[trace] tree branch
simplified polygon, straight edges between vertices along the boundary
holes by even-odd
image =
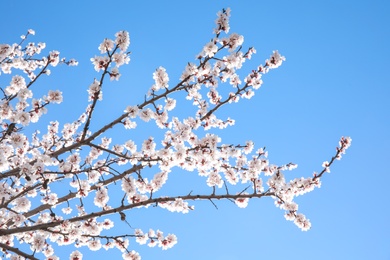
[[[171,202],[181,198],[183,201],[196,200],[213,200],[231,199],[233,200],[247,198],[258,198],[272,196],[276,195],[272,192],[263,192],[265,193],[249,194],[240,194],[234,195],[228,194],[216,195],[218,194],[204,195],[190,195],[170,197],[164,197],[149,199],[139,202],[107,210],[103,210],[99,212],[87,214],[80,216],[68,219],[66,221],[70,222],[74,222],[87,220],[93,218],[100,217],[104,216],[135,208],[154,204],[157,205],[160,203]],[[0,236],[5,235],[40,230],[58,226],[62,224],[65,220],[59,220],[59,221],[30,226],[24,227],[20,227],[4,230],[6,229],[0,229]]]
[[[0,243],[0,247],[6,250],[10,251],[27,259],[35,260],[39,260],[39,259],[34,257],[33,255],[29,255],[26,253],[22,251],[17,248],[12,247],[7,245],[3,243]]]

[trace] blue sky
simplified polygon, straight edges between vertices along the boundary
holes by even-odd
[[[107,85],[96,121],[103,123],[122,111],[128,105],[140,102],[153,82],[152,74],[157,67],[164,65],[173,84],[178,79],[186,64],[193,61],[204,45],[211,38],[217,11],[225,7],[232,8],[231,31],[244,35],[246,47],[255,46],[257,53],[250,62],[246,62],[241,77],[269,57],[273,50],[277,50],[287,58],[282,67],[272,71],[263,78],[265,83],[252,99],[223,109],[219,115],[228,115],[236,120],[236,125],[224,132],[218,132],[226,143],[243,143],[247,140],[253,140],[257,147],[267,146],[270,161],[276,164],[292,162],[299,164],[298,169],[285,174],[291,178],[309,175],[321,169],[322,162],[330,159],[341,136],[351,136],[353,140],[351,147],[341,161],[337,161],[330,174],[324,175],[322,188],[297,199],[301,210],[312,222],[312,229],[305,233],[283,218],[283,211],[275,208],[271,199],[251,201],[247,209],[240,209],[229,202],[218,202],[218,211],[210,202],[196,203],[196,210],[186,215],[170,213],[159,209],[136,210],[129,215],[131,226],[160,229],[166,233],[176,233],[180,242],[168,251],[132,244],[145,259],[282,259],[390,259],[389,183],[390,107],[389,73],[390,45],[390,4],[386,1],[211,1],[116,1],[114,5],[104,1],[65,1],[61,3],[35,0],[34,4],[9,1],[2,4],[0,43],[11,43],[19,41],[19,36],[31,28],[37,32],[31,41],[47,43],[47,50],[59,50],[64,57],[78,59],[79,66],[52,69],[52,75],[42,80],[37,91],[45,92],[49,89],[62,89],[65,100],[62,105],[49,107],[49,113],[41,123],[56,119],[63,123],[76,119],[86,106],[87,88],[97,75],[89,59],[99,53],[97,47],[104,38],[111,37],[119,30],[129,30],[131,41],[131,63],[121,69],[121,81]],[[195,173],[180,173],[172,177],[171,189],[182,183],[197,183]],[[107,252],[102,249],[98,253],[101,258],[120,258],[119,252],[112,250]],[[61,248],[64,256],[74,248]]]

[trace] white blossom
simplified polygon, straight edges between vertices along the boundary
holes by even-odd
[[[112,51],[114,47],[114,41],[110,39],[108,39],[106,38],[100,45],[98,49],[100,50],[101,54],[105,53],[106,52]]]
[[[91,251],[95,251],[99,250],[102,246],[100,242],[100,240],[91,240],[90,242],[89,240],[88,247]]]
[[[123,52],[127,50],[128,46],[130,45],[130,41],[129,34],[127,31],[120,31],[115,34],[116,37],[115,42]]]
[[[16,199],[15,199],[13,203],[15,206],[12,208],[17,212],[26,212],[30,209],[31,205],[30,199],[29,201],[26,197],[21,197]]]
[[[214,42],[210,42],[206,44],[203,49],[203,55],[201,56],[213,57],[218,50],[218,48]]]
[[[249,198],[239,198],[235,200],[236,205],[241,208],[246,208],[248,204],[249,200]],[[245,194],[247,193],[242,193]]]
[[[62,92],[58,90],[54,91],[50,90],[47,97],[48,102],[60,104],[63,101]]]
[[[278,51],[276,50],[277,51],[273,51],[273,53],[270,58],[268,63],[270,68],[277,68],[281,65],[284,60],[285,62],[285,57],[280,55]]]
[[[70,255],[69,260],[82,260],[83,258],[83,256],[79,251],[75,250],[77,251],[73,251]]]
[[[154,91],[158,91],[160,89],[164,88],[168,88],[168,84],[169,78],[167,73],[166,72],[165,68],[161,67],[159,67],[153,74],[153,78],[155,81],[155,85],[151,86]]]
[[[141,258],[138,252],[135,252],[133,249],[132,251],[125,253],[122,254],[123,259],[126,260],[141,260]]]

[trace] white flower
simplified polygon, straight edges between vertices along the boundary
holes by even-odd
[[[112,57],[113,61],[115,62],[117,67],[119,67],[123,65],[124,64],[128,64],[130,61],[130,57],[125,53],[115,53]]]
[[[110,40],[112,39],[104,39],[102,43],[100,45],[98,49],[99,49],[102,54],[109,51],[112,51],[114,47],[114,41]]]
[[[57,51],[51,51],[49,55],[49,59],[50,63],[53,67],[57,66],[60,60],[59,56],[59,52]]]
[[[193,81],[194,79],[194,75],[196,75],[198,71],[198,69],[196,65],[192,63],[188,63],[186,66],[185,70],[183,72],[181,78],[180,76],[180,80],[183,80],[189,77],[189,81]]]
[[[322,167],[324,167],[326,172],[330,173],[330,169],[329,166],[330,166],[328,161],[324,161],[326,162],[323,162]]]
[[[239,69],[241,68],[243,63],[245,60],[243,56],[243,53],[241,52],[235,53],[237,52],[234,52],[229,55],[224,57],[223,56],[224,63],[226,67],[230,69],[230,70],[227,71],[222,73],[223,79],[223,81],[225,81],[232,76],[233,76],[234,72],[234,69]]]
[[[231,184],[235,185],[238,181],[238,179],[237,172],[231,168],[228,168],[224,173],[226,180]]]
[[[54,205],[58,202],[58,198],[57,194],[53,193],[50,193],[49,195],[42,198],[41,201],[44,204]]]
[[[155,81],[155,85],[153,85],[152,89],[155,91],[157,91],[162,88],[168,88],[168,84],[169,78],[167,73],[166,72],[165,68],[161,67],[159,67],[153,74],[153,78]]]
[[[113,226],[114,228],[114,222],[109,219],[105,219],[103,223],[102,224],[102,228],[107,230],[112,228]]]
[[[23,125],[24,126],[26,126],[30,123],[31,119],[30,114],[27,112],[22,112],[24,111],[17,113],[15,117],[15,121]]]
[[[233,74],[230,78],[230,84],[233,86],[237,86],[241,84],[242,83],[238,75],[237,74]]]
[[[219,186],[217,187],[221,188],[223,184],[223,181],[221,177],[218,173],[214,172],[211,172],[207,180],[207,185],[211,187],[215,186]]]
[[[151,182],[154,187],[153,191],[157,191],[158,190],[164,185],[168,178],[168,173],[166,172],[161,172],[156,174]]]
[[[47,257],[49,257],[45,259],[47,260],[49,259],[53,260],[57,260],[59,259],[55,257],[57,256],[53,256],[54,252],[54,251],[53,247],[49,245],[50,246],[48,246],[43,250],[43,254]]]
[[[4,61],[2,60],[5,59],[11,52],[11,46],[7,44],[0,44],[0,61]],[[6,68],[2,68],[2,69],[5,74],[4,69]],[[4,64],[3,65],[4,67]]]
[[[42,251],[44,246],[45,246],[45,241],[44,237],[39,234],[35,234],[33,238],[32,244],[31,245],[31,249],[32,251],[36,251],[38,252]]]
[[[82,260],[83,255],[78,251],[76,250],[77,251],[73,251],[70,255],[70,256],[69,260]]]
[[[307,219],[306,218],[303,214],[299,213],[298,215],[297,213],[295,220],[294,218],[294,223],[303,231],[307,231],[311,228],[311,224],[309,220]]]
[[[144,121],[146,122],[150,121],[150,119],[154,118],[154,114],[152,110],[150,108],[146,108],[146,109],[141,110],[139,113],[140,118]]]
[[[218,47],[213,43],[215,42],[209,42],[204,46],[203,50],[203,54],[205,54],[201,56],[204,56],[213,57],[218,50]]]
[[[155,152],[156,144],[153,140],[153,137],[150,137],[144,141],[142,145],[142,152],[145,154],[151,155],[152,154]]]
[[[135,118],[137,115],[139,111],[139,110],[138,106],[128,106],[124,111],[124,112],[129,114],[127,115],[131,118]]]
[[[166,102],[165,109],[168,111],[170,111],[174,109],[176,105],[176,100],[171,98],[168,98],[164,101]]]
[[[118,81],[120,76],[122,75],[119,73],[119,69],[116,67],[114,67],[109,74],[110,74],[110,80],[114,80]]]
[[[137,229],[135,230],[136,242],[137,242],[141,245],[146,244],[147,240],[148,240],[148,236],[141,231],[143,230]]]
[[[291,221],[293,221],[295,219],[295,215],[294,212],[293,212],[289,211],[291,212],[286,212],[284,216],[286,220]]]
[[[53,103],[55,103],[59,104],[63,101],[62,92],[58,90],[54,91],[50,90],[49,91],[47,98],[48,102]]]
[[[5,90],[6,94],[9,95],[14,95],[18,93],[21,90],[26,88],[26,83],[24,78],[18,75],[14,75],[12,79],[10,85]]]
[[[115,42],[123,52],[126,51],[130,43],[129,33],[126,31],[121,31],[115,34],[116,38]]]
[[[132,250],[132,251],[125,253],[122,254],[123,259],[126,260],[141,260],[141,258],[139,254],[140,253],[135,252],[137,251]]]
[[[244,41],[244,37],[243,36],[236,33],[232,33],[229,37],[230,38],[226,38],[222,39],[222,43],[228,47],[230,52],[234,51],[237,47],[242,45]]]
[[[249,154],[251,151],[252,153],[252,151],[254,147],[254,143],[251,141],[247,141],[245,146],[244,148],[244,152],[245,154]]]
[[[177,242],[177,237],[173,234],[169,234],[164,240],[160,240],[159,243],[159,247],[162,247],[163,250],[166,250],[174,246]]]
[[[178,198],[173,201],[174,202],[160,203],[158,204],[159,206],[168,210],[172,212],[180,212],[184,214],[188,213],[190,208],[191,210],[195,207],[192,206],[190,207],[187,202],[180,198]],[[149,237],[154,237],[150,235],[149,235]]]
[[[283,64],[281,63],[286,60],[285,57],[280,55],[277,50],[272,52],[274,53],[271,56],[269,61],[267,62],[269,66],[269,68],[276,68]]]
[[[92,251],[96,251],[100,249],[102,246],[100,240],[91,240],[88,244],[88,248]]]
[[[281,207],[281,208],[286,210],[289,211],[297,211],[298,209],[298,204],[297,204],[294,202],[288,202],[284,203]]]
[[[26,219],[23,214],[19,214],[15,215],[12,219],[12,222],[13,220],[15,226],[18,226],[23,223]]]
[[[15,199],[13,202],[15,205],[13,209],[14,210],[18,212],[27,212],[31,207],[31,201],[24,197],[22,197]]]
[[[131,119],[126,118],[123,123],[126,129],[133,129],[137,127],[137,123],[133,121],[129,120]]]
[[[70,59],[67,64],[70,66],[77,66],[78,65],[78,61],[74,59]]]
[[[64,208],[62,210],[63,213],[68,215],[69,214],[72,212],[72,208],[68,207]]]
[[[137,145],[133,142],[135,141],[129,140],[124,144],[124,147],[132,153],[135,153],[137,149]]]
[[[249,198],[238,198],[235,200],[235,204],[239,207],[242,208],[246,208],[248,204],[249,200]],[[244,194],[248,194],[246,193],[241,193]]]
[[[102,188],[98,190],[97,189],[94,201],[94,204],[99,207],[105,207],[109,199],[108,193],[106,188]]]
[[[230,29],[229,22],[230,12],[230,8],[228,8],[221,11],[220,10],[217,14],[218,17],[215,22],[217,26],[214,30],[214,33],[218,34],[222,31],[224,31],[226,33],[228,33]]]
[[[19,100],[23,101],[29,98],[32,98],[33,94],[31,90],[26,88],[25,89],[21,89],[17,94],[17,96],[19,99]]]
[[[95,56],[95,57],[90,59],[94,66],[94,68],[98,73],[101,69],[104,70],[108,65],[109,61],[109,57],[105,56],[103,57],[99,56]]]
[[[102,98],[100,83],[98,80],[94,79],[94,82],[90,85],[88,91],[87,89],[89,96],[89,101],[92,101],[95,97],[95,93],[99,92],[100,91],[98,98],[98,100],[101,100]]]

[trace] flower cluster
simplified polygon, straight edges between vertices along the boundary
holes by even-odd
[[[146,233],[144,233],[141,229],[137,229],[135,230],[136,242],[137,242],[141,245],[148,243],[148,247],[153,247],[157,246],[162,248],[164,250],[168,249],[174,246],[177,242],[177,238],[175,235],[171,234],[165,236],[162,234],[164,233],[159,230],[155,231],[151,229]]]
[[[0,44],[0,65],[2,74],[11,74],[19,70],[25,75],[13,75],[8,85],[3,88],[3,97],[0,101],[0,246],[7,257],[36,259],[34,253],[42,254],[48,259],[57,260],[53,245],[73,245],[81,249],[71,252],[69,259],[78,260],[83,258],[82,247],[93,251],[116,248],[121,251],[123,259],[141,259],[140,254],[130,248],[130,239],[150,247],[157,246],[164,250],[171,248],[178,242],[175,234],[164,236],[162,231],[150,229],[146,234],[140,228],[125,230],[118,235],[112,235],[115,217],[127,225],[126,212],[136,208],[160,207],[171,212],[188,213],[196,208],[188,202],[196,200],[214,201],[227,198],[244,209],[252,198],[273,197],[276,205],[285,211],[285,218],[293,222],[304,231],[310,229],[311,223],[299,210],[295,198],[321,186],[321,177],[329,171],[335,160],[339,160],[351,143],[350,137],[342,137],[334,157],[322,164],[323,170],[307,178],[286,179],[283,172],[297,168],[294,162],[279,166],[271,163],[265,148],[255,149],[255,144],[251,140],[241,144],[224,143],[215,129],[223,129],[235,124],[234,119],[218,117],[216,111],[244,99],[250,99],[263,83],[262,77],[272,69],[279,67],[286,59],[275,50],[268,59],[243,78],[238,74],[247,59],[251,59],[256,50],[252,47],[241,52],[245,37],[236,33],[227,34],[230,29],[229,21],[230,9],[225,9],[218,13],[213,38],[204,45],[195,62],[189,62],[185,67],[177,84],[172,84],[165,68],[159,66],[153,74],[154,83],[145,97],[136,104],[129,105],[114,119],[106,123],[96,122],[97,128],[90,127],[97,106],[103,99],[103,91],[108,77],[112,80],[120,80],[119,68],[130,62],[128,49],[130,42],[129,33],[123,30],[115,34],[115,39],[106,39],[97,47],[101,54],[91,59],[94,69],[99,75],[88,88],[88,103],[84,112],[73,122],[62,124],[57,121],[50,122],[45,132],[35,131],[30,138],[24,130],[46,113],[50,103],[60,104],[64,100],[60,90],[50,90],[42,97],[34,97],[33,88],[41,75],[50,75],[49,66],[55,67],[59,64],[78,65],[75,60],[68,61],[61,59],[58,51],[52,51],[42,58],[38,57],[47,45],[43,43],[25,43],[26,38],[36,32],[30,29],[19,44]],[[182,171],[193,172],[202,178],[208,193],[192,195],[192,191],[167,190],[169,177]],[[162,136],[151,136],[142,140],[133,137],[118,143],[114,137],[108,137],[108,130],[114,128],[120,131],[136,131],[139,125],[155,123],[163,132]],[[188,102],[194,109],[180,111],[181,118],[175,113],[180,102]],[[21,243],[28,244],[32,253],[18,249]]]
[[[98,72],[102,70],[104,74],[108,73],[110,77],[110,80],[116,80],[118,81],[121,75],[119,72],[119,67],[130,62],[129,52],[127,50],[130,44],[130,40],[129,33],[125,31],[121,31],[115,34],[116,37],[115,40],[105,38],[98,48],[101,54],[107,54],[107,56],[96,56],[90,60],[94,66],[94,69]],[[108,69],[113,62],[116,65],[110,70]],[[101,93],[100,89],[94,92],[97,96]],[[102,96],[99,96],[99,100],[101,100]],[[121,50],[118,53],[117,50]],[[89,100],[94,99],[93,97]],[[90,93],[90,89],[88,92]]]
[[[230,12],[231,12],[230,8],[226,8],[228,9],[224,9],[216,14],[218,17],[215,22],[217,26],[214,30],[215,34],[219,35],[222,31],[226,33],[228,33],[230,29],[229,20],[230,16]]]

